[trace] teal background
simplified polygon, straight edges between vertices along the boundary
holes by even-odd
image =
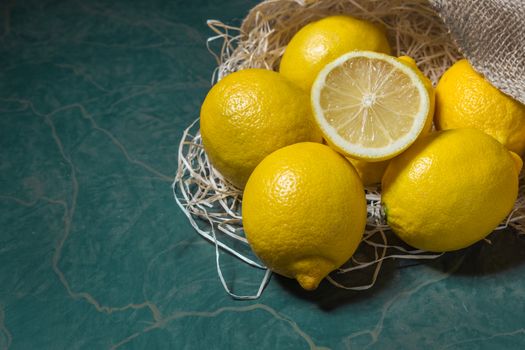
[[[205,22],[208,17],[237,25],[256,1],[163,1],[106,1],[0,0],[0,349],[316,349],[525,349],[525,239],[507,231],[492,235],[493,244],[481,243],[465,251],[449,254],[435,262],[400,266],[389,261],[373,290],[356,293],[338,290],[324,282],[316,292],[304,292],[292,281],[274,275],[262,297],[255,301],[234,301],[224,292],[216,273],[214,247],[197,235],[173,200],[170,185],[176,170],[176,153],[182,130],[197,117],[216,63],[205,47],[206,38],[212,35]],[[254,294],[261,274],[223,254],[224,276],[234,291],[240,294]]]

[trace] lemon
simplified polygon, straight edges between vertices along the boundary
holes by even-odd
[[[273,271],[284,276],[296,279],[304,289],[313,290],[328,273],[339,267],[351,257],[362,238],[367,217],[366,204],[363,186],[352,165],[336,152],[327,146],[315,143],[305,142],[285,147],[266,157],[257,167],[249,179],[244,192],[242,208],[243,223],[246,236],[255,254]]]
[[[420,139],[405,152],[391,161],[384,175],[382,183],[382,199],[388,223],[396,234],[407,243],[419,249],[437,252],[451,251],[464,248],[482,239],[496,228],[512,209],[518,193],[518,175],[522,165],[521,158],[514,153],[510,152],[494,138],[476,129],[455,129],[433,133]]]
[[[524,105],[501,92],[484,79],[484,77],[473,69],[467,60],[463,59],[453,64],[442,76],[436,88],[436,114],[435,119],[436,127],[441,130],[459,128],[474,128],[479,129],[494,137],[509,149],[523,157],[525,150],[525,105]]]
[[[367,186],[375,185],[381,183],[382,177],[390,161],[390,160],[383,161],[377,162],[369,162],[362,160],[350,158],[346,158],[349,160],[356,170],[364,185]]]
[[[289,79],[304,89],[309,90],[316,76],[325,65],[341,55],[353,50],[365,50],[389,53],[391,50],[383,29],[374,24],[348,16],[339,15],[325,18],[307,25],[302,28],[296,33],[287,46],[283,55],[280,65],[280,72]]]
[[[388,55],[366,51],[354,51],[341,56],[321,70],[312,87],[311,98],[315,119],[328,143],[343,154],[352,158],[373,161],[379,161],[392,158],[410,146],[423,131],[431,126],[432,104],[432,94],[421,75],[407,62]]]
[[[201,108],[200,119],[200,128],[204,148],[213,166],[228,180],[237,187],[242,189],[252,171],[264,157],[276,150],[287,145],[304,141],[321,142],[322,137],[314,122],[306,93],[278,73],[262,69],[247,69],[230,74],[213,86],[206,97]]]

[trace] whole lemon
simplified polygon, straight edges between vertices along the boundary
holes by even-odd
[[[388,223],[396,234],[407,243],[419,249],[437,252],[451,251],[464,248],[482,239],[494,230],[497,226],[510,212],[518,195],[518,177],[522,164],[521,158],[508,150],[492,137],[476,129],[455,129],[433,133],[420,139],[409,149],[391,161],[384,175],[382,183],[382,199]]]
[[[293,37],[285,49],[280,65],[280,73],[304,89],[309,90],[319,72],[325,65],[345,53],[355,50],[367,50],[390,54],[391,50],[383,29],[378,26],[367,21],[361,20],[348,16],[339,15],[325,18],[309,24],[300,29]]]
[[[246,236],[255,254],[273,271],[284,276],[296,279],[304,289],[313,290],[328,273],[339,267],[351,257],[362,239],[367,216],[366,203],[363,186],[352,165],[343,157],[327,146],[320,144],[307,142],[284,147],[265,158],[257,167],[251,176],[245,188],[242,207],[243,223]]]
[[[200,116],[200,128],[204,148],[214,167],[229,181],[237,187],[243,189],[252,171],[265,156],[284,146],[304,141],[321,142],[322,137],[314,122],[307,94],[278,73],[262,69],[247,69],[230,74],[213,86],[202,104]]]
[[[509,149],[523,156],[525,151],[525,105],[504,94],[494,87],[480,74],[475,71],[465,58],[454,63],[442,76],[436,88],[436,109],[435,120],[436,128],[440,130],[459,128],[474,128],[479,129],[494,137]]]

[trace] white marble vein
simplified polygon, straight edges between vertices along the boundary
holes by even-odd
[[[525,336],[525,328],[520,328],[512,331],[502,332],[496,333],[489,336],[484,337],[480,337],[465,339],[461,341],[455,342],[447,345],[442,348],[443,350],[457,348],[458,345],[466,344],[471,343],[482,343],[485,341],[490,340],[495,338],[506,337],[510,337],[514,336],[521,335]]]
[[[60,238],[55,247],[55,252],[52,259],[52,267],[57,276],[71,298],[77,300],[82,299],[89,303],[99,312],[110,314],[130,310],[134,310],[146,308],[150,310],[154,321],[161,319],[161,314],[157,306],[153,303],[147,300],[142,303],[132,303],[122,306],[112,306],[104,305],[93,297],[89,292],[77,292],[72,289],[65,275],[59,267],[59,262],[62,252],[63,246],[69,235],[71,226],[70,210],[65,200],[61,199],[54,199],[43,196],[30,201],[25,200],[11,196],[0,195],[0,199],[12,201],[25,207],[34,207],[39,201],[43,201],[53,205],[59,205],[65,210],[62,219],[64,222],[64,235]],[[0,327],[2,324],[2,319],[0,316]]]
[[[77,198],[79,190],[79,184],[77,178],[77,170],[70,156],[65,150],[62,142],[53,123],[52,116],[60,112],[75,108],[78,108],[86,119],[90,120],[93,128],[98,131],[106,135],[112,142],[124,155],[128,161],[143,168],[149,172],[154,174],[157,178],[167,182],[171,182],[171,178],[163,174],[146,164],[131,157],[126,149],[119,140],[108,131],[98,126],[94,119],[88,114],[83,105],[79,104],[74,104],[63,106],[47,114],[43,114],[37,111],[30,100],[18,99],[2,99],[21,103],[22,106],[31,108],[34,114],[44,118],[44,122],[48,125],[52,137],[61,156],[70,169],[71,193],[71,203],[67,203],[67,199],[54,199],[43,196],[30,201],[6,195],[0,195],[0,199],[9,200],[13,201],[22,206],[31,207],[35,205],[41,200],[53,205],[59,205],[65,210],[62,218],[63,224],[63,234],[57,242],[55,248],[52,258],[52,266],[53,270],[66,290],[70,297],[77,300],[81,299],[89,303],[99,312],[108,314],[130,310],[147,309],[151,312],[152,318],[156,322],[162,319],[161,314],[157,306],[152,302],[147,300],[141,303],[132,303],[122,306],[113,306],[105,305],[93,297],[90,293],[83,291],[79,292],[73,290],[66,276],[59,265],[64,245],[70,235],[76,208]],[[9,344],[11,339],[8,332],[8,336]]]
[[[64,233],[62,237],[55,248],[52,264],[53,269],[66,289],[69,295],[74,299],[83,299],[95,307],[97,311],[110,314],[114,312],[125,311],[131,309],[140,309],[145,308],[149,309],[154,320],[160,319],[160,313],[156,305],[148,301],[139,304],[131,303],[124,306],[120,306],[116,307],[103,305],[98,301],[88,292],[75,292],[71,287],[65,275],[61,270],[59,266],[59,262],[61,257],[64,244],[70,233],[76,206],[79,187],[76,175],[76,169],[69,155],[66,153],[52,121],[51,116],[61,110],[72,108],[80,108],[84,113],[85,111],[82,105],[75,105],[61,108],[45,116],[46,123],[50,126],[52,136],[64,160],[70,167],[70,176],[72,184],[72,197],[70,207],[63,201],[64,211]]]
[[[402,299],[407,299],[411,297],[427,286],[437,283],[451,276],[451,274],[461,266],[463,259],[459,259],[448,271],[442,272],[436,271],[437,276],[433,278],[425,278],[425,281],[415,286],[410,286],[403,291],[397,294],[383,304],[380,316],[374,328],[372,329],[363,330],[353,333],[345,338],[344,342],[350,347],[351,340],[364,335],[368,335],[371,340],[363,349],[366,349],[377,343],[383,329],[384,322],[392,307],[397,302]]]
[[[326,350],[327,348],[317,346],[309,335],[300,328],[295,321],[281,314],[269,306],[264,304],[257,303],[246,306],[232,307],[222,307],[213,311],[178,311],[158,321],[154,324],[145,328],[141,332],[136,332],[125,338],[112,346],[111,350],[117,349],[130,342],[141,335],[156,329],[165,327],[168,322],[188,317],[196,317],[213,318],[226,312],[241,313],[251,312],[255,310],[261,310],[266,312],[275,318],[288,324],[294,332],[303,339],[311,350]]]
[[[108,130],[99,126],[91,114],[89,114],[83,104],[79,103],[75,103],[62,106],[54,110],[47,114],[44,114],[38,111],[30,100],[11,98],[1,98],[1,100],[21,103],[22,108],[30,108],[35,115],[42,117],[51,129],[53,138],[60,152],[66,163],[72,166],[69,156],[65,154],[62,144],[56,132],[51,117],[58,113],[73,109],[78,109],[84,118],[90,121],[93,129],[105,135],[119,150],[130,163],[134,164],[155,175],[161,180],[171,183],[173,181],[172,177],[165,174],[145,163],[131,156],[126,147]],[[114,104],[120,103],[127,99],[132,98],[129,95],[113,103]],[[74,187],[79,185],[77,184],[76,177],[71,179]],[[146,93],[144,90],[142,92],[131,95],[135,96]],[[150,92],[153,87],[149,86],[147,91]]]

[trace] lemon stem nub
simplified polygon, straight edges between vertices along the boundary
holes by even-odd
[[[297,278],[296,279],[299,283],[303,289],[311,291],[316,290],[321,280],[315,277],[310,276],[306,275],[299,275],[295,277]]]

